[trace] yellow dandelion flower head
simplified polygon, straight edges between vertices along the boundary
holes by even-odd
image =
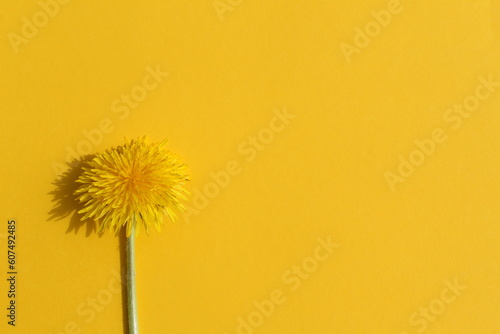
[[[178,157],[164,148],[166,141],[155,143],[149,143],[145,137],[129,141],[127,139],[125,145],[109,150],[101,154],[96,154],[95,158],[83,167],[83,172],[76,182],[82,183],[75,192],[77,199],[84,204],[83,209],[78,211],[82,216],[82,221],[91,218],[99,223],[98,234],[107,229],[117,234],[125,224],[127,228],[127,237],[131,234],[133,225],[138,232],[142,226],[148,233],[152,226],[159,231],[163,223],[163,216],[167,214],[173,222],[176,218],[175,211],[185,211],[180,200],[185,200],[188,193],[183,187],[188,178],[186,165],[180,162]]]

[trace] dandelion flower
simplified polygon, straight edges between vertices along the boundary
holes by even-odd
[[[89,218],[96,220],[99,224],[98,234],[107,229],[116,234],[120,231],[121,227],[126,225],[128,237],[134,229],[137,233],[142,226],[148,234],[151,227],[159,231],[163,223],[163,216],[167,215],[173,222],[176,218],[175,211],[185,211],[181,201],[186,199],[187,192],[183,187],[188,178],[185,164],[181,163],[176,155],[164,149],[166,142],[150,143],[144,138],[127,141],[124,145],[99,154],[83,168],[83,172],[76,182],[82,183],[75,192],[77,199],[85,206],[78,212],[83,215],[82,220]]]
[[[159,231],[163,223],[164,214],[174,221],[176,218],[175,211],[185,211],[181,201],[186,199],[187,192],[183,187],[188,178],[185,164],[181,163],[176,155],[164,149],[166,142],[150,143],[144,137],[126,142],[124,145],[96,155],[93,160],[83,167],[83,171],[76,182],[81,184],[75,192],[78,201],[85,206],[77,212],[83,215],[82,220],[93,219],[99,223],[98,234],[108,229],[118,235],[122,227],[126,225],[127,239],[127,301],[129,334],[139,334],[136,291],[135,258],[135,235],[142,227],[148,232],[152,227]]]

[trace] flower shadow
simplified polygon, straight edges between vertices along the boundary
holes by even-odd
[[[53,207],[48,213],[49,216],[47,221],[58,221],[65,220],[69,217],[69,224],[65,234],[74,233],[76,236],[85,225],[85,236],[89,238],[91,234],[97,232],[97,223],[92,219],[88,219],[82,221],[83,214],[77,212],[83,208],[83,204],[78,201],[74,193],[76,189],[80,186],[76,181],[83,172],[83,167],[86,163],[91,161],[96,155],[86,155],[67,164],[68,168],[64,173],[59,176],[52,182],[54,189],[48,193],[52,198]],[[125,228],[119,232],[118,244],[120,261],[121,291],[122,305],[122,318],[124,334],[129,334],[128,323],[127,293],[126,282],[126,248],[127,240]],[[103,233],[97,235],[102,238]]]
[[[88,219],[82,221],[83,214],[77,212],[83,208],[83,204],[77,201],[77,197],[74,193],[79,186],[76,181],[83,172],[83,166],[94,158],[95,155],[86,155],[67,164],[68,169],[53,181],[54,189],[48,193],[52,198],[53,207],[48,213],[49,217],[46,221],[60,221],[70,216],[70,219],[66,234],[72,233],[77,234],[86,225],[86,237],[97,231],[97,223],[92,219]]]

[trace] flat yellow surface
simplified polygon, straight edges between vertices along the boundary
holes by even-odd
[[[122,144],[124,139],[148,135],[153,142],[168,138],[170,148],[188,162],[191,175],[189,211],[176,223],[167,223],[162,233],[140,234],[137,243],[137,282],[141,333],[210,334],[293,334],[340,333],[345,334],[500,333],[500,181],[500,115],[500,5],[498,0],[396,1],[243,1],[239,0],[163,1],[4,0],[0,2],[1,182],[0,207],[0,333],[32,334],[123,333],[123,292],[120,286],[124,241],[107,233],[99,238],[91,225],[79,225],[71,193],[79,167],[68,167],[76,158]],[[15,298],[8,298],[8,220],[16,219]],[[15,326],[8,325],[9,304],[15,302]]]

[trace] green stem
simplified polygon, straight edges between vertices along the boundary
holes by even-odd
[[[127,288],[128,300],[127,304],[128,306],[128,314],[129,334],[139,334],[136,296],[135,265],[135,220],[132,223],[132,230],[130,235],[127,239]]]

